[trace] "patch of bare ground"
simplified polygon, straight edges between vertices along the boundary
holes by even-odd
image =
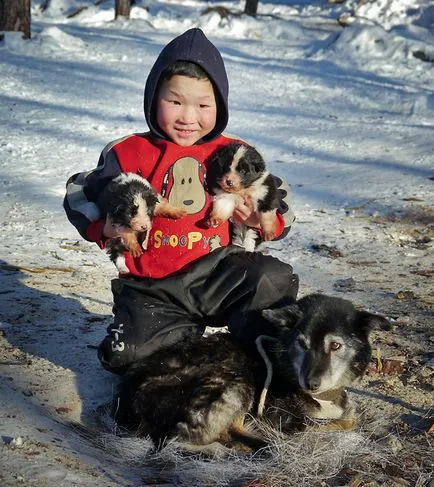
[[[21,267],[14,262],[0,269],[4,290],[0,294],[0,429],[0,484],[9,487],[24,485],[43,487],[169,485],[252,487],[322,487],[433,486],[434,396],[434,357],[432,240],[431,207],[420,201],[407,201],[403,209],[370,215],[366,208],[354,209],[354,224],[365,228],[366,242],[348,243],[349,224],[334,242],[319,242],[301,257],[315,266],[311,275],[301,275],[301,295],[317,290],[317,277],[326,274],[324,291],[350,299],[358,306],[386,315],[393,323],[392,332],[378,332],[372,337],[373,355],[367,375],[349,391],[358,405],[359,417],[354,431],[318,431],[311,427],[301,435],[286,436],[259,423],[253,424],[269,438],[271,446],[267,456],[234,455],[230,459],[186,457],[171,443],[157,454],[148,440],[123,435],[112,425],[89,430],[85,436],[69,425],[94,423],[97,408],[110,400],[115,382],[112,376],[102,370],[97,360],[95,348],[104,335],[111,313],[110,279],[114,270],[95,249],[84,244],[86,258],[101,259],[98,276],[93,268],[76,265],[61,270]],[[75,256],[82,245],[78,244],[65,249]],[[24,447],[12,443],[21,436]]]

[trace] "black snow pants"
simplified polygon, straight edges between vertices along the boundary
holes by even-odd
[[[247,252],[238,246],[229,246],[216,250],[196,263],[185,273],[162,279],[143,278],[139,279],[114,279],[112,282],[114,322],[107,328],[108,334],[99,346],[98,356],[104,368],[118,374],[123,374],[131,363],[146,356],[163,347],[182,340],[188,334],[202,334],[206,326],[222,327],[228,325],[230,331],[242,339],[243,335],[241,317],[244,312],[266,308],[285,298],[296,299],[298,288],[298,276],[294,274],[291,266],[271,256],[256,252]],[[237,316],[236,320],[231,320],[231,316]]]

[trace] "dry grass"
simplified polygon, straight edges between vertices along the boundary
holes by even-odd
[[[305,432],[288,435],[279,432],[262,422],[252,419],[248,427],[266,438],[270,446],[265,450],[254,455],[250,455],[233,452],[225,456],[206,457],[199,455],[186,455],[175,441],[168,441],[162,450],[156,451],[149,439],[127,436],[118,430],[116,424],[106,416],[105,421],[106,431],[92,438],[101,448],[119,461],[141,468],[143,477],[148,481],[156,479],[182,486],[228,486],[233,487],[257,480],[265,487],[333,485],[346,485],[353,478],[375,479],[382,476],[383,469],[388,465],[393,467],[394,455],[385,442],[373,437],[378,425],[371,422],[363,431],[321,431],[316,427],[308,428]]]

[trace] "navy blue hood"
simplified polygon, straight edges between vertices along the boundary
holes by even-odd
[[[226,127],[228,120],[228,80],[223,60],[217,48],[211,43],[200,29],[193,28],[172,40],[161,52],[151,70],[146,82],[144,98],[144,110],[147,123],[152,134],[159,138],[167,138],[166,134],[159,128],[154,111],[154,100],[159,80],[164,70],[175,61],[190,61],[200,66],[208,75],[214,87],[217,104],[217,118],[215,128],[200,141],[206,142],[214,139],[220,135]]]

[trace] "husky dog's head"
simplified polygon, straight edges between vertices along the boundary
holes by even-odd
[[[139,232],[148,231],[151,227],[151,220],[153,216],[158,199],[157,193],[150,185],[147,180],[136,174],[130,173],[124,173],[113,179],[110,183],[110,194],[111,198],[107,212],[111,219],[113,224],[119,226],[128,227],[135,231]]]
[[[264,160],[256,149],[250,146],[239,143],[232,143],[216,150],[212,156],[207,169],[207,178],[211,189],[221,188],[223,191],[233,193],[249,187],[264,173],[266,169]]]
[[[369,340],[369,333],[375,327],[386,329],[390,328],[389,322],[383,317],[355,309],[351,302],[346,300],[317,294],[306,296],[293,305],[261,312],[265,318],[280,326],[282,347],[279,353],[279,370],[289,377],[294,375],[301,389],[313,396],[348,386],[356,379],[362,376],[371,358],[371,348]]]

